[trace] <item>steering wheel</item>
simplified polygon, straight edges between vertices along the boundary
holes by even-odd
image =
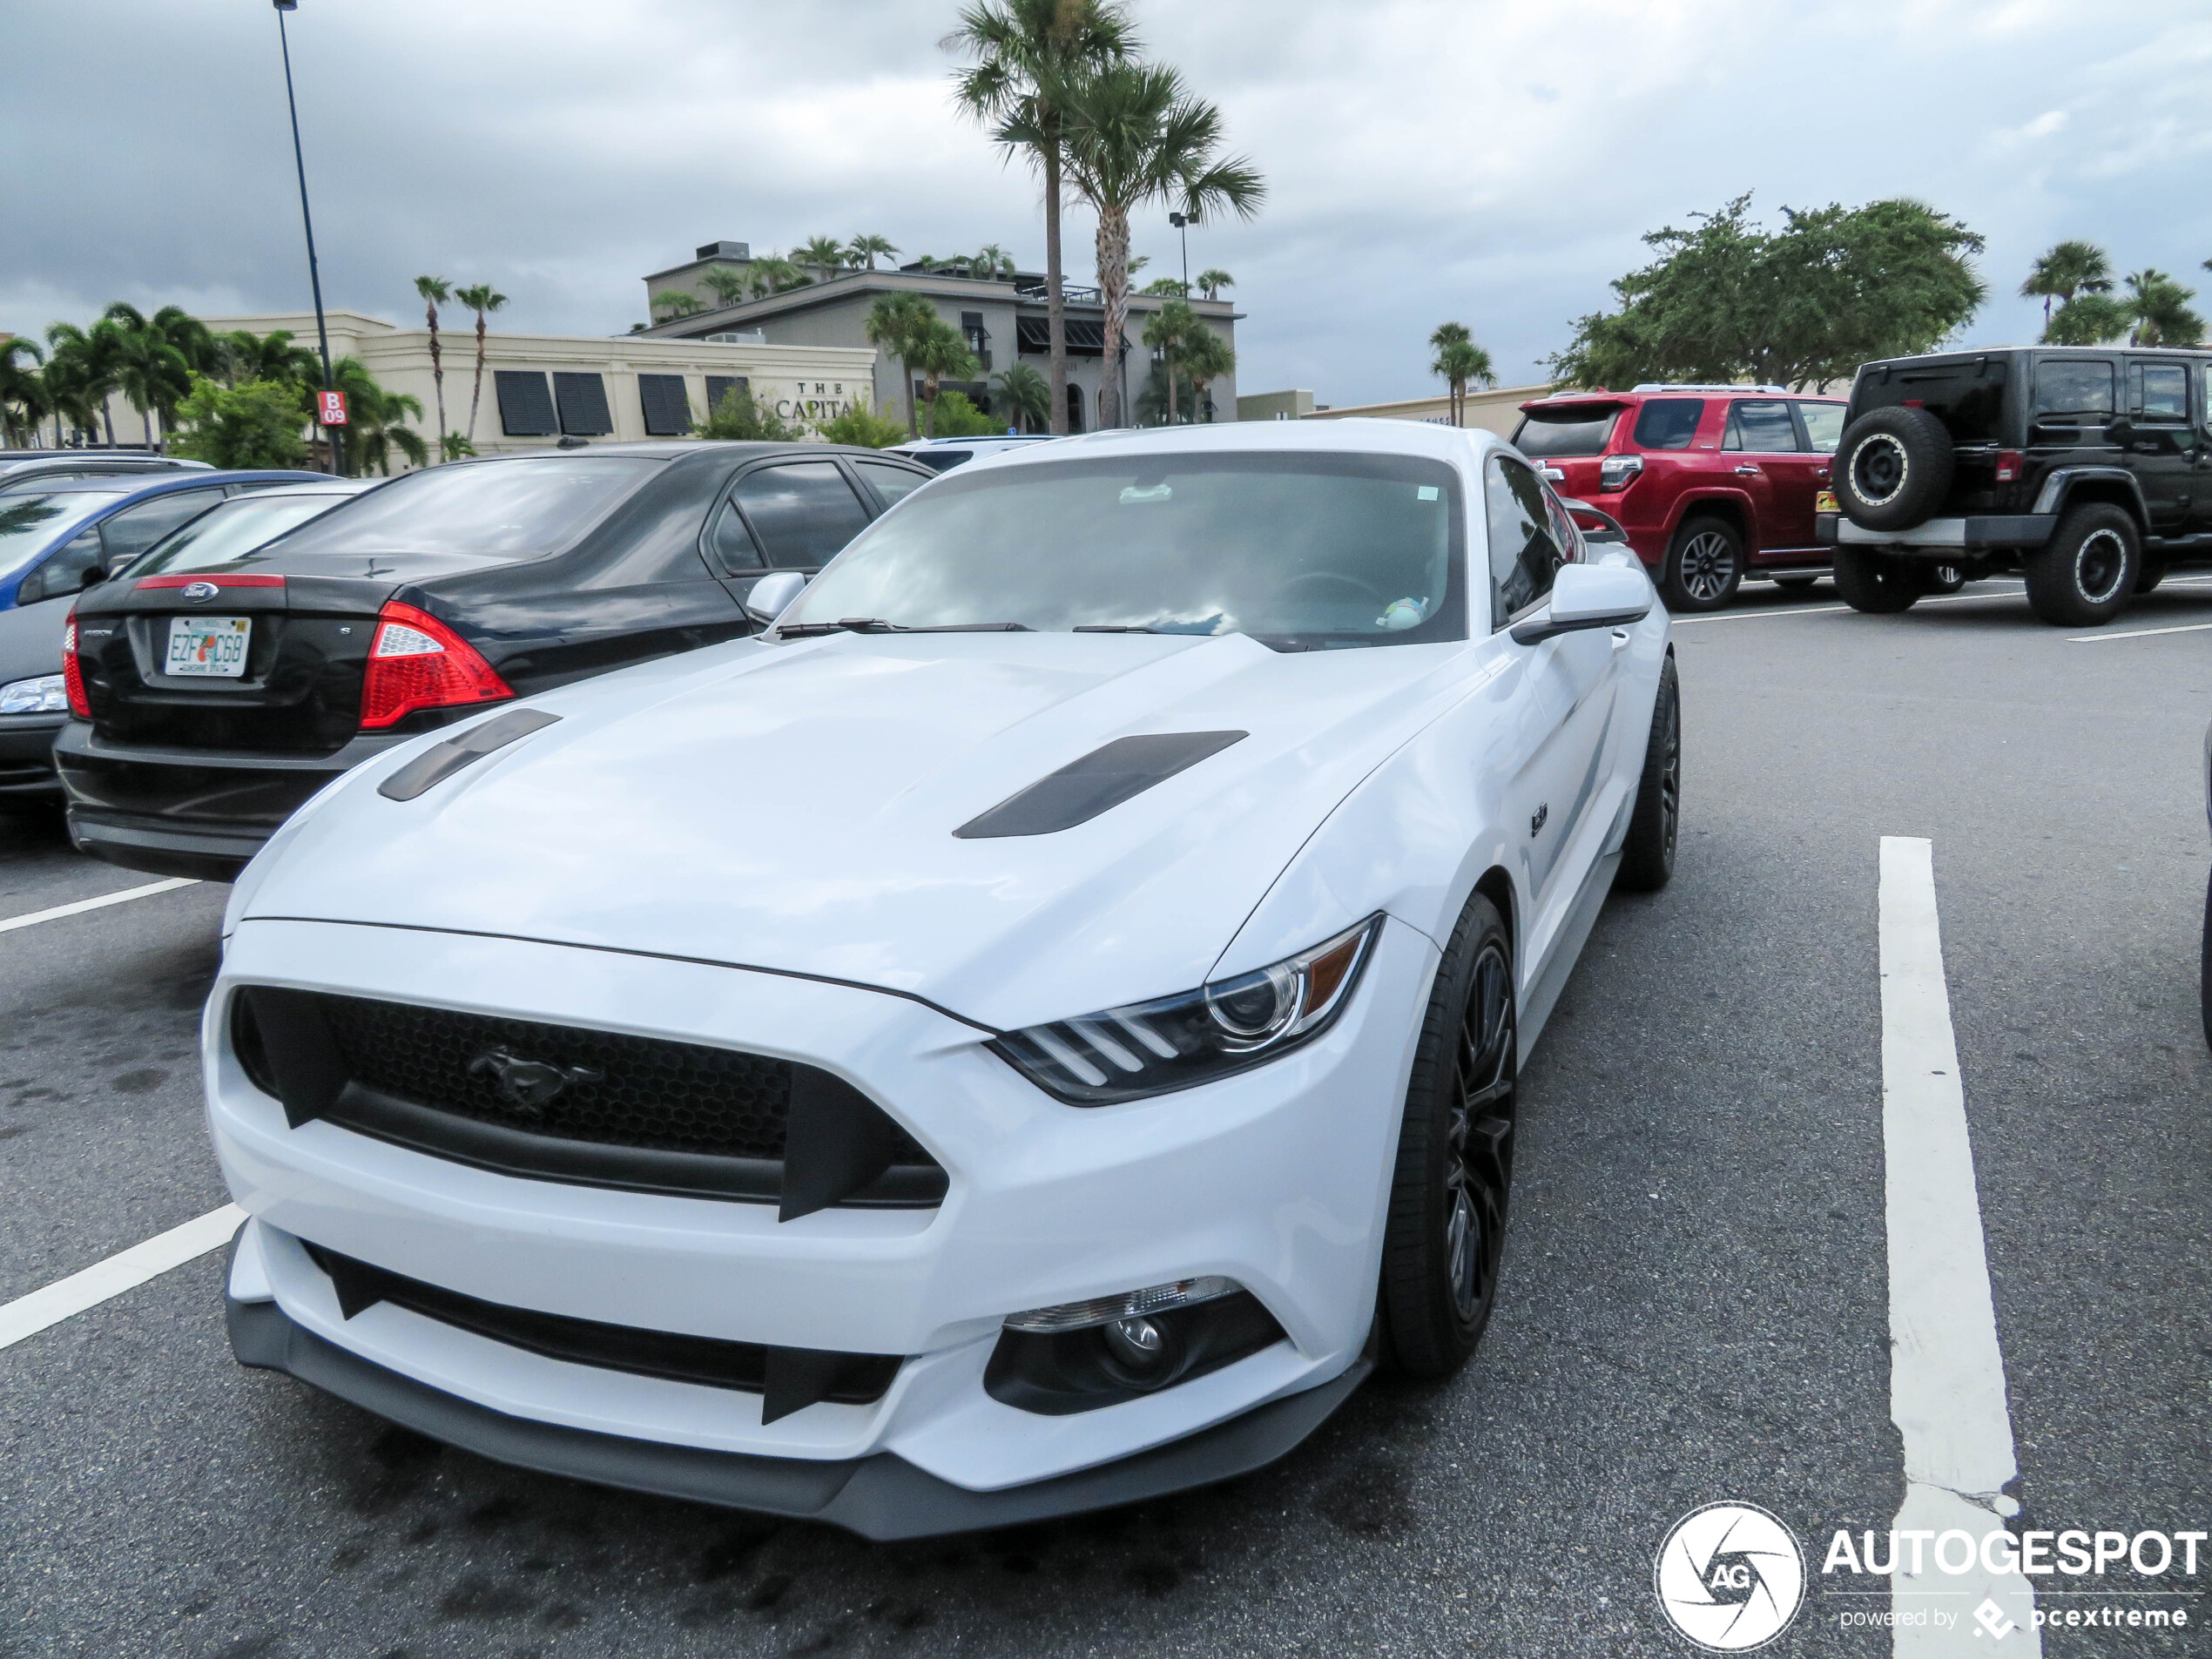
[[[1371,601],[1379,607],[1385,607],[1392,601],[1366,582],[1341,572],[1324,570],[1305,572],[1286,581],[1278,590],[1278,597],[1287,597],[1303,585],[1317,583],[1332,584],[1352,590],[1354,595]]]

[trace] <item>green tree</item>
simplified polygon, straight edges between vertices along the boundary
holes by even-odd
[[[792,252],[792,259],[799,266],[813,270],[819,281],[826,282],[840,273],[846,266],[847,249],[835,237],[817,234]]]
[[[95,434],[105,429],[105,441],[112,446],[114,435],[106,401],[118,387],[117,337],[112,328],[87,330],[71,323],[58,321],[50,326],[45,333],[50,352],[44,377],[51,408],[79,430]]]
[[[105,339],[114,369],[115,388],[141,416],[145,442],[149,449],[157,448],[154,415],[173,410],[189,391],[193,367],[165,331],[125,302],[111,303],[94,327],[93,334]]]
[[[1180,280],[1170,277],[1163,277],[1154,280],[1138,292],[1148,296],[1188,299],[1189,287]]]
[[[1109,400],[1116,425],[1128,420],[1127,364],[1120,348],[1127,318],[1130,212],[1149,200],[1170,206],[1197,223],[1225,210],[1248,219],[1257,212],[1266,192],[1259,175],[1244,158],[1220,156],[1224,122],[1217,107],[1190,95],[1176,71],[1159,65],[1119,64],[1088,74],[1070,92],[1067,133],[1068,179],[1097,213],[1097,266],[1104,312],[1105,369],[1113,391]]]
[[[1200,272],[1192,281],[1204,300],[1212,300],[1218,299],[1220,290],[1235,287],[1234,278],[1225,271],[1217,268],[1210,268]]]
[[[851,407],[819,427],[818,435],[823,442],[883,449],[907,440],[909,435],[896,421],[884,418],[868,405],[865,398],[856,398]]]
[[[1454,427],[1466,425],[1466,395],[1468,385],[1495,386],[1496,379],[1490,354],[1474,342],[1465,325],[1452,320],[1439,326],[1428,341],[1435,354],[1429,372],[1447,380],[1451,422]]]
[[[1983,239],[1962,224],[1918,202],[1898,199],[1802,211],[1784,208],[1783,230],[1770,233],[1748,220],[1748,193],[1686,229],[1667,226],[1643,238],[1661,257],[1612,283],[1621,309],[1580,318],[1569,347],[1550,360],[1557,380],[1572,386],[1626,385],[1642,381],[1728,381],[1742,378],[1802,387],[1848,377],[1865,361],[1927,351],[1969,320],[1987,293],[1966,257],[1983,249]]]
[[[740,304],[749,296],[751,282],[748,274],[734,269],[717,266],[702,273],[699,280],[714,293],[720,305],[726,307]]]
[[[1012,280],[1017,273],[1016,261],[999,244],[986,244],[968,262],[969,276],[980,280]]]
[[[489,282],[455,289],[455,300],[474,313],[475,348],[469,421],[467,435],[472,444],[478,412],[486,356],[487,315],[505,307],[509,297],[497,292]]]
[[[977,373],[978,364],[961,333],[933,314],[927,324],[919,327],[908,343],[906,359],[911,371],[919,370],[923,377],[922,398],[928,409],[925,428],[927,435],[935,436],[935,413],[942,380],[948,376],[965,380]]]
[[[670,289],[658,292],[652,296],[651,304],[656,311],[664,313],[670,320],[694,315],[708,308],[706,305],[696,295],[685,290]]]
[[[311,412],[307,391],[298,381],[247,380],[229,387],[205,375],[193,375],[187,396],[179,404],[176,454],[223,469],[287,469],[300,466],[307,451],[301,433]]]
[[[813,279],[806,275],[798,262],[779,253],[772,253],[752,261],[750,278],[752,292],[757,297],[764,297],[811,284]]]
[[[919,419],[914,399],[912,353],[914,343],[927,326],[939,320],[933,306],[920,294],[908,291],[878,298],[865,320],[866,336],[869,342],[900,365],[901,400],[907,405],[909,437],[919,435]]]
[[[407,419],[421,420],[425,413],[421,401],[410,395],[385,390],[360,358],[349,355],[338,359],[333,367],[334,387],[346,395],[348,417],[343,447],[348,475],[367,476],[372,469],[388,477],[395,450],[414,467],[426,465],[428,451],[422,437],[404,423]]]
[[[742,386],[729,390],[697,428],[696,435],[707,440],[786,442],[799,440],[804,435],[754,398],[749,387]]]
[[[1143,379],[1136,390],[1132,412],[1136,423],[1144,426],[1195,422],[1198,414],[1194,386],[1181,384],[1171,400],[1167,364],[1162,358],[1150,361]]]
[[[32,365],[43,364],[46,354],[38,342],[26,336],[11,335],[0,341],[0,429],[10,447],[30,447],[36,443],[37,425],[52,408],[41,368],[25,366],[19,359],[27,357]]]
[[[442,393],[442,368],[438,306],[452,300],[451,285],[446,279],[423,275],[415,278],[415,289],[425,302],[437,418],[439,454],[443,456],[446,446],[447,423]]]
[[[1106,65],[1132,57],[1138,44],[1126,6],[1106,0],[974,0],[959,13],[958,25],[941,44],[972,60],[954,75],[954,103],[987,128],[1008,160],[1019,154],[1040,174],[1044,218],[1050,432],[1066,432],[1068,372],[1062,226],[1068,96],[1070,85]]]
[[[900,251],[885,238],[876,234],[864,234],[853,238],[845,250],[846,262],[856,267],[863,266],[871,273],[874,268],[877,257],[894,257]]]
[[[1193,333],[1202,327],[1194,312],[1184,299],[1170,299],[1147,321],[1142,334],[1143,343],[1158,352],[1164,368],[1167,395],[1166,408],[1170,412],[1180,408],[1175,395],[1177,379],[1176,368],[1178,352]],[[1169,423],[1174,423],[1174,415],[1170,414]]]
[[[2062,307],[2080,293],[2101,294],[2110,292],[2112,284],[2109,259],[2104,250],[2085,240],[2072,239],[2058,242],[2034,262],[2019,293],[2024,297],[2040,297],[2044,303],[2044,320],[2047,331],[2052,321],[2054,300]]]
[[[2169,274],[2150,267],[2125,278],[2128,294],[2123,303],[2133,326],[2129,344],[2149,347],[2193,347],[2202,341],[2204,320],[2188,304],[2196,291],[2184,287]]]
[[[930,406],[934,435],[952,438],[988,436],[1004,434],[1007,422],[977,408],[964,393],[955,388],[942,391]]]
[[[1204,414],[1210,384],[1234,372],[1236,362],[1235,354],[1226,340],[1202,323],[1183,347],[1183,368],[1193,383],[1194,402]],[[1209,413],[1204,417],[1210,421],[1213,418]]]
[[[480,453],[466,435],[457,432],[448,432],[442,438],[441,447],[442,458],[446,462],[475,456]]]
[[[1052,408],[1049,381],[1032,365],[1016,360],[993,378],[992,389],[994,411],[1004,411],[1008,417],[1006,425],[1022,425],[1033,434],[1049,430]]]
[[[2107,294],[2083,293],[2060,305],[2042,334],[2041,342],[2049,346],[2091,346],[2115,342],[2126,337],[2134,321],[2128,305]]]
[[[320,384],[320,363],[314,351],[296,343],[293,334],[279,329],[264,337],[242,329],[226,334],[214,341],[214,365],[210,373],[231,386],[247,381],[289,381],[305,384]]]

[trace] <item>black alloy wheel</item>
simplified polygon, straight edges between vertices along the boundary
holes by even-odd
[[[1834,480],[1839,505],[1846,517],[1867,529],[1891,530],[1908,529],[1935,513],[1947,496],[1955,474],[1955,450],[1949,433],[1939,417],[1922,408],[1898,405],[1871,410],[1849,424],[1839,442]]]
[[[2134,520],[2127,509],[2114,503],[2092,502],[2067,510],[2048,542],[2022,562],[2029,605],[2040,618],[2056,626],[2097,626],[2120,616],[2135,590],[2141,567],[2141,537]]]
[[[1437,976],[1408,1089],[1385,1240],[1380,1292],[1386,1355],[1404,1374],[1431,1379],[1451,1375],[1472,1355],[1495,1305],[1507,1216],[1517,1119],[1517,1009],[1509,941],[1495,907],[1480,894],[1469,900]]]
[[[1656,892],[1669,881],[1675,860],[1679,827],[1682,742],[1678,678],[1672,652],[1663,660],[1648,740],[1646,756],[1615,881],[1631,891]]]
[[[1929,567],[1924,577],[1924,585],[1927,593],[1933,595],[1950,595],[1960,591],[1966,584],[1966,577],[1956,565],[1937,564]]]
[[[1678,613],[1720,610],[1733,601],[1743,578],[1745,562],[1741,536],[1724,520],[1709,516],[1688,519],[1676,532],[1662,567],[1661,589],[1669,609]]]

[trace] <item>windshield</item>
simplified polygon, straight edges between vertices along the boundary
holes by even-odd
[[[840,554],[778,623],[778,632],[853,617],[928,629],[1013,624],[1040,631],[1140,631],[1200,635],[1245,633],[1281,650],[1463,639],[1467,627],[1456,550],[1464,544],[1460,490],[1454,471],[1441,462],[1384,455],[1276,454],[1105,457],[948,473],[879,521]]]
[[[261,498],[249,497],[226,502],[179,529],[152,548],[132,573],[135,577],[161,572],[203,571],[226,565],[294,527],[332,509],[348,497],[316,490]]]
[[[303,529],[287,541],[286,554],[450,553],[523,559],[554,552],[574,543],[624,492],[665,463],[657,457],[534,457],[434,468],[405,475],[361,496],[347,511]]]
[[[0,580],[13,576],[79,523],[122,499],[128,492],[85,490],[11,496],[0,502]]]
[[[1596,455],[1603,452],[1617,408],[1610,406],[1595,409],[1573,408],[1529,412],[1516,431],[1512,442],[1523,455],[1534,459]]]

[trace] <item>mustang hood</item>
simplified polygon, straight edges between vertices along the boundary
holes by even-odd
[[[406,802],[383,799],[375,787],[401,761],[374,762],[317,800],[245,876],[234,913],[461,930],[649,952],[830,977],[913,994],[1001,1029],[1197,985],[1305,840],[1368,771],[1437,711],[1454,645],[1278,654],[1246,637],[959,634],[860,637],[715,647],[536,698],[559,719]],[[954,833],[1052,772],[1125,737],[1247,733],[1080,823],[1042,834],[958,837]]]

